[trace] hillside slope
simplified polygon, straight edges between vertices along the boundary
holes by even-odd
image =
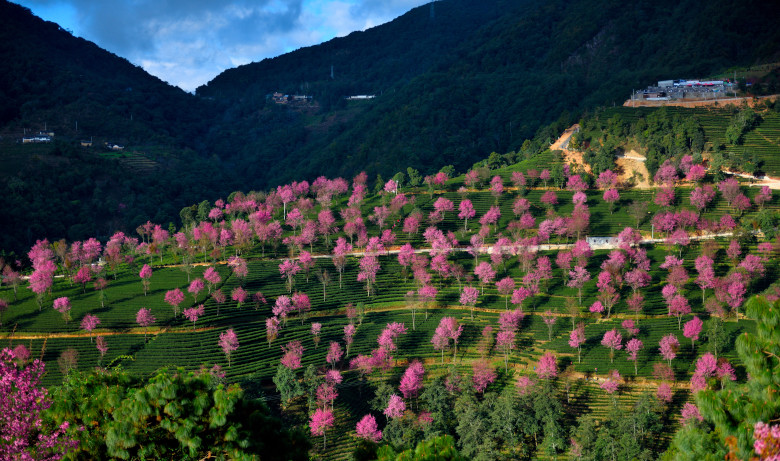
[[[419,160],[413,166],[430,168],[435,164],[452,164],[461,171],[477,158],[493,151],[502,153],[521,149],[523,140],[531,136],[540,124],[555,120],[562,112],[609,104],[636,86],[667,76],[696,75],[734,62],[755,60],[763,51],[753,41],[724,32],[755,28],[756,36],[767,37],[777,44],[778,36],[769,24],[756,19],[719,16],[715,4],[712,10],[691,15],[698,7],[687,3],[662,5],[645,3],[630,4],[606,1],[545,4],[524,12],[520,18],[508,16],[489,28],[449,64],[424,75],[378,104],[377,108],[327,146],[328,157],[333,158],[341,153],[364,153],[375,160],[372,166],[379,171],[402,168],[409,162],[408,152],[413,152]],[[651,13],[656,8],[668,10],[672,18],[667,20]]]
[[[155,216],[162,222],[176,221],[181,208],[210,193],[228,195],[233,185],[223,174],[224,167],[215,159],[200,154],[197,141],[204,131],[203,127],[216,114],[204,102],[151,76],[141,69],[85,40],[74,37],[54,23],[43,21],[21,6],[0,1],[0,148],[0,193],[5,198],[0,205],[0,249],[20,252],[38,237],[78,239],[90,234],[101,235],[116,228],[131,231],[138,225]],[[35,133],[44,129],[55,132],[52,144],[19,144],[24,133]],[[108,141],[126,146],[126,153],[110,153],[101,145]],[[94,139],[94,148],[79,148],[79,139]],[[171,201],[163,207],[158,206],[162,197],[171,197]]]
[[[226,197],[234,188],[263,189],[293,180],[312,179],[320,175],[350,176],[362,170],[387,177],[410,166],[426,174],[449,164],[461,172],[491,152],[508,153],[512,162],[533,155],[547,138],[554,139],[556,129],[545,130],[530,147],[524,141],[550,122],[559,120],[558,128],[570,126],[577,111],[624,99],[629,89],[663,78],[709,74],[732,66],[776,58],[780,35],[774,24],[778,11],[774,3],[749,2],[736,9],[722,0],[700,5],[693,1],[624,3],[610,0],[565,2],[448,0],[417,8],[387,24],[276,58],[230,70],[197,91],[201,97],[191,96],[146,74],[143,70],[30,14],[29,10],[7,2],[0,3],[0,63],[0,134],[6,143],[28,130],[54,129],[65,145],[34,152],[51,171],[28,161],[32,154],[3,146],[0,191],[9,198],[1,211],[18,222],[29,222],[40,236],[84,238],[72,216],[88,216],[93,206],[114,213],[125,196],[147,204],[122,213],[123,226],[131,230],[152,216],[159,222],[175,221],[177,208],[194,202],[197,196]],[[136,181],[138,171],[121,170],[100,180],[126,182],[129,187],[110,187],[114,202],[92,198],[104,188],[93,188],[83,163],[96,161],[91,152],[68,156],[62,165],[56,152],[70,151],[79,139],[88,135],[130,145],[153,165],[152,176]],[[275,91],[313,95],[315,102],[302,108],[274,104],[265,97]],[[83,190],[51,188],[52,176],[66,167]],[[31,244],[16,225],[4,230],[2,249]],[[149,188],[173,199],[168,210],[157,210],[149,200]],[[374,100],[346,102],[342,97],[360,93],[377,94]]]

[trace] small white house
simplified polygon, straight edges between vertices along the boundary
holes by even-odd
[[[618,243],[618,237],[606,237],[608,236],[600,237],[595,237],[587,236],[586,241],[592,248],[605,247],[615,247]]]

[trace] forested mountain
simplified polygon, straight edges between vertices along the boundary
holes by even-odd
[[[110,227],[131,229],[150,218],[158,222],[178,221],[178,208],[203,200],[225,197],[234,189],[263,189],[293,180],[312,179],[320,175],[352,175],[361,170],[388,177],[411,166],[426,174],[450,164],[458,173],[495,151],[516,159],[533,155],[540,143],[574,120],[577,112],[623,100],[631,89],[659,79],[702,76],[734,66],[776,59],[780,35],[776,27],[777,7],[771,2],[746,2],[738,8],[721,0],[701,4],[691,1],[566,1],[446,0],[416,8],[388,24],[227,71],[190,95],[151,76],[129,62],[32,15],[29,10],[7,2],[0,3],[0,161],[0,191],[4,197],[0,249],[28,247],[30,236],[77,239]],[[24,146],[15,144],[25,130],[37,132],[45,127],[58,133],[50,146]],[[127,145],[119,160],[97,148],[79,148],[78,141],[87,137]],[[275,92],[310,95],[314,99],[304,104],[275,104],[268,96]],[[152,194],[168,196],[166,210],[153,206]],[[345,101],[346,95],[376,94],[375,100]],[[18,223],[24,222],[35,231],[24,232]],[[137,158],[145,168],[129,168]],[[536,143],[524,145],[536,132]]]
[[[198,95],[235,101],[256,94],[262,96],[274,91],[305,94],[316,94],[320,105],[330,107],[339,104],[345,95],[372,94],[406,83],[446,59],[478,30],[503,15],[516,14],[520,9],[533,4],[531,0],[514,1],[492,0],[477,2],[470,0],[449,0],[434,2],[414,9],[391,22],[363,31],[354,32],[345,37],[336,38],[320,45],[308,47],[277,57],[227,70],[197,90]]]
[[[231,125],[241,124],[244,137],[230,149],[258,176],[271,183],[288,180],[294,175],[347,174],[362,168],[370,173],[392,174],[409,166],[428,171],[450,163],[460,171],[491,152],[521,151],[523,142],[540,126],[559,118],[563,112],[622,102],[632,90],[660,79],[702,75],[737,64],[749,64],[776,56],[780,39],[774,21],[779,12],[774,4],[753,1],[735,10],[725,2],[655,2],[579,1],[527,2],[509,7],[501,2],[437,1],[433,17],[421,7],[387,25],[273,59],[230,70],[197,92],[232,102],[233,108],[246,107],[246,115],[228,119]],[[267,94],[276,90],[305,92],[330,104],[335,94],[376,93],[377,99],[334,113],[339,115],[318,121],[290,111],[281,131],[275,132],[267,111],[257,111]],[[335,56],[361,70],[366,79],[355,85],[355,72],[335,73],[331,82],[327,64],[335,62]],[[494,15],[484,13],[485,22],[474,28],[448,27],[447,21],[465,23],[476,7],[495,10]],[[392,44],[420,34],[424,37],[410,41],[420,53],[383,54]],[[277,168],[266,174],[261,159],[273,158]],[[222,137],[212,143],[220,152],[228,141]],[[398,69],[426,70],[413,76]],[[254,140],[247,133],[264,132]],[[345,63],[337,63],[333,69],[345,68]],[[447,37],[442,43],[437,34]]]

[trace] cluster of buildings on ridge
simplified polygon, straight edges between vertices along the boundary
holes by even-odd
[[[20,141],[24,144],[37,143],[51,143],[55,135],[54,131],[40,131],[36,134],[32,135],[25,134]],[[114,151],[120,151],[124,150],[124,146],[113,142],[105,142],[104,145],[107,149]],[[91,139],[80,141],[80,147],[93,147],[93,140]]]
[[[33,135],[24,135],[22,139],[22,143],[50,143],[54,136],[54,131],[41,131],[37,134]]]
[[[716,99],[726,97],[728,93],[732,93],[736,91],[734,83],[728,80],[681,80],[668,80],[658,81],[656,86],[650,86],[645,89],[636,91],[632,95],[632,100],[660,100],[683,99],[699,100],[704,99]]]
[[[277,104],[282,104],[297,103],[310,102],[313,100],[313,96],[309,95],[292,95],[284,94],[279,92],[275,92],[269,97]]]
[[[313,100],[313,96],[309,95],[290,95],[279,92],[275,92],[267,97],[277,104],[294,104],[311,103]],[[346,100],[366,100],[373,99],[377,96],[373,94],[370,95],[366,94],[356,95],[345,97]]]

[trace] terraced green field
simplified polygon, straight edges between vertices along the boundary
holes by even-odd
[[[41,311],[31,290],[20,286],[17,302],[10,287],[0,287],[0,296],[12,302],[3,314],[0,340],[11,346],[23,344],[48,364],[44,384],[54,386],[63,379],[56,360],[67,347],[79,351],[78,370],[88,370],[98,366],[119,366],[146,377],[162,367],[179,366],[194,370],[217,363],[224,367],[227,381],[240,382],[252,395],[263,396],[274,405],[279,398],[271,382],[286,343],[297,339],[304,345],[303,364],[324,368],[328,343],[343,340],[343,327],[349,322],[344,311],[348,303],[366,308],[347,359],[375,350],[380,332],[390,322],[404,322],[410,331],[399,338],[394,368],[370,375],[369,382],[387,381],[396,386],[408,362],[419,358],[426,366],[426,380],[445,374],[452,363],[464,376],[471,373],[471,362],[481,356],[478,347],[482,329],[489,324],[497,329],[498,315],[505,310],[505,301],[492,283],[485,286],[472,321],[470,310],[459,305],[460,283],[434,275],[431,282],[439,291],[434,304],[416,307],[416,329],[412,330],[412,313],[403,296],[418,287],[393,254],[382,256],[374,295],[368,296],[364,284],[357,281],[358,257],[349,257],[341,288],[325,243],[321,239],[313,246],[317,267],[309,274],[296,274],[293,290],[309,294],[312,310],[304,319],[293,315],[272,345],[266,341],[265,321],[276,298],[289,292],[279,272],[280,257],[291,251],[283,245],[275,252],[254,247],[243,255],[248,261],[249,276],[242,282],[223,261],[209,262],[223,277],[219,287],[229,298],[221,307],[203,291],[196,300],[188,293],[180,309],[203,303],[207,312],[194,326],[163,301],[166,291],[179,287],[186,293],[188,278],[177,256],[154,257],[150,290],[145,296],[138,273],[147,257],[141,255],[133,266],[122,265],[115,278],[110,274],[103,307],[96,291],[88,284],[86,289],[59,276]],[[669,317],[661,292],[667,272],[659,267],[668,252],[661,246],[647,246],[653,284],[645,289],[645,310],[638,317],[628,312],[624,299],[632,290],[625,286],[609,320],[588,312],[598,293],[595,277],[608,252],[597,250],[586,266],[594,277],[584,287],[582,304],[574,321],[584,321],[587,339],[582,349],[582,362],[567,342],[573,324],[566,302],[577,297],[577,290],[564,285],[562,270],[553,264],[553,277],[533,299],[524,301],[525,317],[506,372],[502,353],[494,348],[489,356],[499,375],[490,391],[513,385],[518,374],[534,375],[535,364],[545,351],[553,351],[564,374],[555,384],[561,394],[570,394],[566,408],[569,419],[586,412],[601,417],[613,402],[597,385],[609,370],[616,369],[627,379],[617,402],[627,408],[646,390],[654,391],[653,364],[662,361],[657,348],[661,337],[671,332],[680,339],[681,347],[673,366],[679,384],[665,427],[674,429],[681,404],[689,397],[685,385],[707,344],[702,338],[694,348],[678,329],[676,317]],[[356,443],[353,436],[356,421],[369,410],[364,396],[373,392],[369,384],[348,367],[345,359],[340,365],[346,374],[336,401],[336,425],[328,451],[313,451],[325,459],[345,459]],[[426,246],[420,234],[409,236],[400,231],[401,219],[417,207],[427,216],[434,200],[444,195],[457,205],[463,197],[471,199],[479,217],[497,203],[501,211],[500,230],[515,218],[511,210],[515,192],[505,192],[498,200],[486,191],[455,193],[463,178],[455,178],[443,194],[417,191],[415,206],[406,206],[396,225],[396,246],[409,242],[417,249]],[[633,223],[626,210],[630,201],[652,201],[652,192],[625,190],[613,215],[601,198],[601,191],[587,191],[591,220],[589,235],[614,235]],[[624,352],[619,350],[611,364],[608,350],[599,343],[605,331],[615,328],[623,332],[620,324],[626,317],[636,319],[645,348],[639,353],[638,374]],[[430,341],[441,317],[453,316],[465,327],[455,357],[435,351]],[[463,246],[479,228],[478,219],[470,220],[467,233],[456,212],[449,212],[437,228],[453,232]],[[95,334],[104,335],[109,349],[102,361],[90,337],[78,325],[87,312],[102,320]],[[236,331],[240,344],[229,365],[217,343],[220,334],[231,327]],[[269,303],[256,306],[250,301],[239,307],[230,298],[230,292],[241,284],[251,294],[261,291]],[[750,286],[748,294],[762,292],[778,279],[778,261],[771,261],[763,278]],[[699,290],[692,278],[683,288],[695,314],[707,320]],[[724,324],[732,345],[735,335],[755,328],[751,320],[730,318]],[[515,256],[497,269],[498,277],[510,276],[519,283],[524,274]],[[150,308],[157,320],[147,334],[135,322],[135,313],[142,307]],[[53,297],[68,296],[73,304],[69,323],[52,308]],[[458,250],[448,259],[463,266],[466,274],[474,274],[475,258]],[[305,402],[297,401],[284,413],[290,421],[305,424]],[[545,210],[538,206],[542,190],[527,191],[537,223],[545,218]],[[559,191],[558,215],[572,213],[571,192]],[[714,220],[730,210],[720,197],[703,216]],[[687,271],[694,277],[693,261],[700,251],[697,243],[683,251]],[[715,266],[718,277],[727,274],[731,264],[721,248]],[[548,310],[558,315],[550,341],[541,313]],[[314,320],[323,324],[320,346],[316,348],[308,329]],[[731,345],[721,355],[734,363],[741,380],[745,376]],[[315,275],[318,267],[331,271],[332,282],[324,288]],[[362,207],[366,217],[382,200],[371,196]],[[507,185],[512,171],[533,164],[529,163],[498,171]],[[678,203],[687,208],[689,189],[679,188]],[[201,277],[207,265],[195,266],[190,278]],[[646,235],[652,231],[648,219],[639,226]],[[368,235],[378,235],[379,229],[371,223]],[[748,224],[756,209],[741,217]],[[569,244],[574,241],[562,238],[552,243]],[[539,254],[555,258],[555,251],[544,251]],[[478,285],[471,275],[462,282]],[[650,215],[659,209],[650,203]],[[755,251],[755,243],[743,251]],[[777,208],[777,194],[771,206]],[[486,240],[495,241],[495,232]],[[718,241],[725,248],[727,240]]]

